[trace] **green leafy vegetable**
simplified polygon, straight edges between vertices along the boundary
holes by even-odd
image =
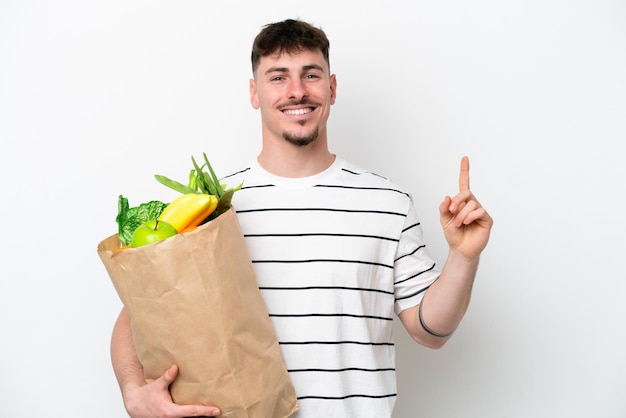
[[[214,195],[218,197],[219,201],[217,208],[206,220],[210,220],[215,218],[225,212],[230,208],[233,195],[236,191],[241,190],[243,183],[233,188],[227,188],[227,185],[221,184],[207,157],[206,153],[203,153],[204,164],[199,165],[193,156],[191,158],[193,166],[189,175],[188,186],[162,175],[156,174],[155,177],[160,183],[172,189],[181,193],[197,193]],[[204,171],[205,167],[208,171]]]
[[[134,231],[142,224],[147,221],[156,220],[168,204],[154,200],[131,208],[126,197],[119,195],[118,204],[118,213],[116,217],[116,221],[118,225],[118,236],[123,246],[130,245]]]
[[[155,174],[155,179],[162,184],[170,188],[183,194],[189,194],[187,193],[197,194],[201,193],[197,189],[197,183],[193,183],[193,180],[190,178],[189,185],[185,185],[177,181],[164,176],[163,175]],[[190,177],[193,176],[190,173]]]

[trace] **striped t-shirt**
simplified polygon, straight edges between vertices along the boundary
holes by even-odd
[[[247,244],[260,289],[275,329],[287,368],[295,388],[300,408],[296,418],[323,417],[391,417],[396,395],[395,357],[392,321],[394,314],[419,303],[425,291],[439,275],[439,271],[425,250],[421,228],[410,196],[387,179],[361,169],[337,157],[332,166],[320,174],[304,178],[281,178],[266,172],[254,161],[246,168],[223,179],[231,187],[243,183],[243,188],[235,194],[233,201]]]

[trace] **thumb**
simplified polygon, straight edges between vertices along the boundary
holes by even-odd
[[[165,388],[168,388],[172,382],[176,379],[178,372],[178,366],[175,364],[170,367],[170,368],[166,370],[163,374],[158,380],[161,380]]]

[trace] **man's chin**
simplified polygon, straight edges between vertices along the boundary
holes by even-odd
[[[291,144],[302,147],[310,144],[314,142],[318,138],[319,134],[319,129],[314,129],[316,130],[308,135],[293,135],[288,133],[284,133],[283,136],[284,139]]]

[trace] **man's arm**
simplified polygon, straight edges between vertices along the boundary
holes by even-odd
[[[456,254],[450,253],[439,278],[433,283],[424,296],[420,304],[405,310],[399,314],[401,321],[413,339],[426,347],[437,349],[442,347],[448,340],[461,321],[469,305],[472,288],[479,260],[471,261],[463,260]]]
[[[447,341],[462,319],[469,305],[473,285],[481,253],[487,245],[493,221],[491,217],[469,190],[469,160],[465,156],[461,162],[459,181],[459,192],[454,198],[446,197],[440,206],[440,221],[450,248],[447,260],[437,281],[431,285],[419,305],[405,310],[399,316],[403,324],[413,339],[423,345],[433,348],[440,348]]]
[[[175,418],[211,416],[219,416],[220,412],[218,408],[211,406],[189,405],[178,405],[173,403],[169,391],[169,387],[176,377],[179,369],[174,365],[164,372],[162,376],[150,383],[146,382],[141,364],[138,360],[134,345],[128,312],[123,308],[114,326],[111,341],[111,359],[115,375],[120,387],[127,412],[133,418],[158,418],[162,417]]]

